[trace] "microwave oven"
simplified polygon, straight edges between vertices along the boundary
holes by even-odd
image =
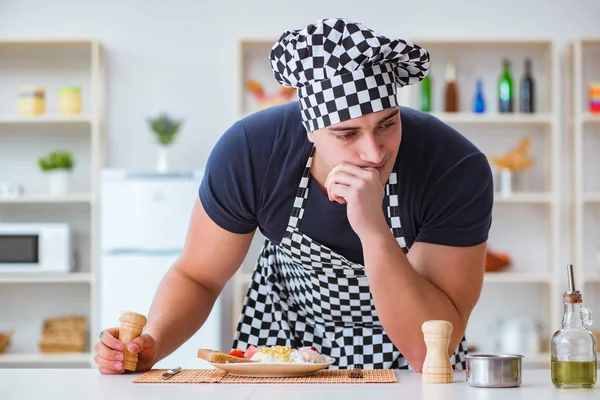
[[[37,273],[70,272],[72,268],[71,245],[71,232],[68,224],[60,223],[0,223],[0,273],[9,272],[16,272],[21,273],[32,272]]]

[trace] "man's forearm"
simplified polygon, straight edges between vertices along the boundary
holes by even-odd
[[[159,285],[148,315],[148,322],[143,333],[148,333],[156,340],[158,347],[158,361],[166,357],[174,351],[193,335],[203,324],[204,324],[219,294],[213,292],[179,271],[175,268],[170,268]]]
[[[426,347],[421,329],[422,323],[428,320],[441,319],[451,322],[453,326],[453,332],[449,350],[450,355],[462,338],[465,327],[465,323],[451,301],[444,293],[413,269],[391,232],[388,230],[377,235],[370,235],[366,238],[361,238],[363,248],[365,267],[378,316],[386,332],[392,341],[401,352],[415,371],[421,371],[426,354]]]

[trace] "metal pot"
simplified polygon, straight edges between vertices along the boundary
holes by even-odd
[[[466,355],[466,380],[469,385],[475,387],[498,388],[517,387],[521,385],[521,375],[522,355],[510,354],[503,355],[485,354]]]

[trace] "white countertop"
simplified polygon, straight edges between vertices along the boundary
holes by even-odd
[[[151,384],[131,383],[138,374],[118,375],[102,375],[95,369],[0,369],[0,399],[5,400],[37,399],[46,400],[92,400],[141,399],[146,400],[163,399],[216,399],[220,400],[239,399],[281,400],[332,399],[353,400],[398,399],[413,399],[424,398],[428,400],[465,399],[508,399],[512,400],[585,399],[600,399],[600,384],[593,389],[581,390],[558,390],[552,385],[549,370],[523,370],[521,387],[515,388],[491,389],[470,387],[466,382],[464,370],[455,372],[453,384],[422,384],[421,375],[408,370],[396,371],[398,382],[383,384],[224,384],[220,383],[178,384],[173,383]]]

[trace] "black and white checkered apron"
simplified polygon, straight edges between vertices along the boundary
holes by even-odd
[[[386,334],[378,318],[365,272],[364,266],[350,261],[308,237],[299,230],[309,190],[310,169],[312,162],[312,153],[305,168],[297,193],[289,223],[280,245],[265,239],[244,303],[234,339],[233,348],[246,349],[250,344],[258,347],[278,345],[291,347],[314,346],[323,354],[332,357],[337,361],[329,368],[340,369],[355,366],[365,369],[408,369],[408,363]],[[393,171],[385,187],[388,222],[391,230],[404,252],[408,252],[401,226],[399,215],[397,176]],[[465,369],[466,341],[464,337],[450,360],[455,369]]]

